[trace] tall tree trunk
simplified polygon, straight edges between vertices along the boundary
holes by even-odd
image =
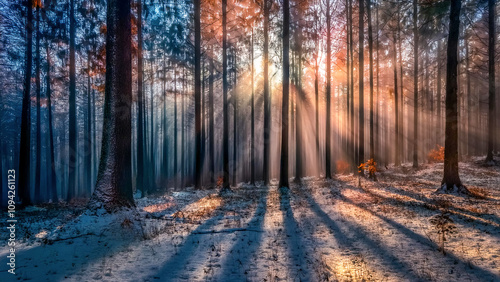
[[[297,57],[296,64],[297,66],[295,74],[296,111],[296,115],[295,124],[296,122],[295,140],[296,146],[295,151],[296,155],[295,162],[296,171],[295,176],[295,181],[299,183],[304,175],[303,168],[307,166],[303,163],[307,160],[302,158],[303,150],[302,139],[302,114],[303,96],[304,92],[302,88],[302,30],[300,25],[297,30],[295,35],[296,39],[295,38]]]
[[[141,197],[145,196],[145,182],[144,178],[146,171],[145,172],[144,151],[144,105],[143,82],[143,47],[142,18],[142,0],[137,0],[137,12],[138,16],[137,23],[138,40],[137,45],[137,96],[138,100],[137,139],[137,172],[136,189],[141,189]]]
[[[289,0],[283,0],[283,76],[282,85],[283,91],[282,100],[281,141],[281,150],[280,173],[279,187],[285,189],[289,188],[288,166],[289,132],[289,70],[289,27],[290,21],[289,4]]]
[[[69,85],[69,181],[67,199],[68,201],[75,197],[78,190],[79,183],[77,181],[77,173],[76,166],[78,161],[77,159],[78,155],[77,148],[77,132],[76,109],[76,81],[75,58],[75,35],[76,31],[75,8],[75,0],[70,0],[70,40]]]
[[[400,127],[399,126],[399,114],[398,91],[398,87],[397,64],[397,49],[396,47],[397,43],[397,39],[395,31],[393,34],[393,63],[394,81],[394,85],[395,117],[395,166],[399,166],[401,165],[399,155],[400,150],[399,137],[400,132],[399,131]]]
[[[373,42],[372,27],[371,4],[371,0],[367,0],[368,29],[369,53],[369,65],[370,71],[369,69],[370,83],[370,137],[369,141],[370,147],[370,159],[375,160],[374,124],[374,85],[373,62]],[[376,176],[370,171],[370,177],[373,178]]]
[[[403,64],[402,48],[401,29],[401,8],[398,4],[398,48],[399,56],[400,64],[399,62],[400,70],[400,77],[399,81],[400,89],[399,94],[401,98],[400,100],[399,117],[399,127],[400,125],[399,132],[400,132],[399,137],[399,150],[398,154],[400,155],[400,159],[403,161],[405,160],[404,147],[404,103],[405,95],[404,97]]]
[[[165,185],[168,180],[169,165],[169,160],[168,155],[169,157],[168,136],[168,130],[167,107],[167,102],[166,79],[166,62],[165,53],[163,53],[163,66],[164,64],[163,71],[163,98],[162,121],[163,141],[162,158],[163,156],[162,165],[162,178]]]
[[[380,124],[379,126],[380,118],[380,95],[379,88],[380,82],[379,77],[380,63],[379,48],[380,50],[379,43],[379,23],[378,2],[376,5],[376,29],[377,33],[376,40],[376,66],[377,64],[376,73],[376,81],[377,79],[376,86],[377,90],[376,99],[376,110],[375,133],[375,147],[378,153],[374,153],[374,157],[377,161],[379,156],[380,156],[382,149],[380,145],[381,144],[380,139]]]
[[[470,68],[469,39],[467,35],[464,38],[466,56],[465,61],[466,59],[466,70],[465,70],[467,78],[466,82],[467,84],[466,89],[467,87],[467,155],[469,156],[473,155],[472,151],[473,143],[472,141],[473,139],[472,120],[473,106],[471,88],[471,77]],[[438,102],[438,113],[439,111],[438,117],[440,117],[440,107]]]
[[[222,14],[223,36],[223,185],[222,189],[225,191],[230,190],[229,175],[229,133],[228,98],[228,91],[227,54],[227,0],[222,0]]]
[[[104,110],[104,119],[101,158],[96,188],[89,204],[91,208],[104,207],[108,212],[123,206],[127,207],[134,206],[131,171],[131,111],[132,99],[131,44],[131,21],[130,0],[108,0],[107,5],[106,61],[106,80]]]
[[[173,165],[174,167],[173,171],[174,175],[174,182],[176,189],[178,185],[179,174],[178,163],[178,119],[177,112],[178,114],[177,89],[177,67],[178,66],[174,65],[174,161]]]
[[[150,124],[149,122],[150,130],[150,136],[149,143],[150,141],[149,150],[150,150],[149,155],[149,171],[150,173],[149,184],[146,190],[148,194],[152,191],[156,191],[156,160],[154,151],[155,147],[155,116],[154,111],[155,113],[154,94],[154,78],[155,74],[154,67],[154,63],[153,48],[151,48],[150,53],[151,58],[150,59],[151,74],[150,83],[150,93],[151,97],[150,102]]]
[[[442,75],[441,60],[440,60],[442,52],[441,51],[441,39],[438,40],[437,53],[437,106],[437,126],[436,124],[437,129],[436,134],[438,139],[438,144],[443,144],[441,143],[442,139],[441,137],[442,129],[441,127],[442,123]]]
[[[49,44],[46,40],[46,58],[47,62],[46,85],[46,91],[47,103],[48,117],[49,133],[50,167],[50,189],[49,187],[50,198],[54,203],[58,202],[57,187],[56,169],[55,164],[54,147],[53,124],[52,104],[51,99],[51,77],[50,73],[51,65],[51,59],[49,51]]]
[[[20,208],[31,204],[30,186],[31,166],[30,155],[31,157],[31,101],[30,97],[31,87],[32,65],[32,50],[33,16],[32,12],[33,2],[32,0],[27,0],[27,17],[26,28],[27,32],[26,43],[26,50],[24,87],[22,104],[21,123],[20,153],[19,168],[19,197],[21,201]]]
[[[326,118],[325,151],[325,179],[332,179],[331,172],[331,16],[330,11],[331,1],[327,0],[326,7],[326,24],[327,28],[326,65]]]
[[[238,107],[237,102],[238,104],[237,81],[237,72],[236,49],[234,46],[232,55],[233,67],[233,76],[234,74],[233,81],[232,101],[233,109],[233,149],[232,172],[232,182],[235,187],[236,185],[237,162],[237,141],[238,137],[237,132],[237,123]]]
[[[201,186],[201,166],[202,168],[201,153],[202,140],[201,137],[201,23],[200,19],[201,13],[201,0],[194,0],[194,7],[195,49],[194,61],[195,65],[194,91],[195,105],[195,175],[195,188],[200,190]]]
[[[354,153],[355,149],[355,138],[354,125],[355,127],[354,118],[354,68],[353,35],[353,13],[352,0],[349,0],[349,6],[350,8],[348,12],[349,14],[349,42],[350,42],[349,46],[350,60],[351,58],[350,65],[350,70],[348,70],[350,73],[350,92],[351,96],[350,111],[350,144],[349,155],[353,171],[356,172],[357,170],[356,162],[357,164],[356,154]]]
[[[359,140],[358,147],[359,145],[358,154],[358,160],[357,165],[358,165],[364,162],[364,100],[364,0],[359,0],[359,67],[359,111]]]
[[[413,115],[414,115],[413,120],[413,167],[418,169],[418,83],[419,75],[418,77],[419,67],[419,41],[418,18],[418,9],[417,0],[413,0],[413,24],[414,46],[414,95],[413,104],[414,108]]]
[[[40,39],[41,35],[40,28],[40,14],[41,4],[36,4],[36,19],[37,23],[36,36],[36,43],[35,64],[35,69],[36,91],[36,117],[37,115],[36,124],[36,161],[35,184],[35,189],[34,202],[37,203],[41,201],[41,189],[40,185],[41,171],[41,119],[40,102],[41,94],[40,71]]]
[[[458,123],[457,102],[458,82],[457,84],[458,62],[458,48],[460,21],[461,0],[451,0],[449,31],[447,50],[446,92],[446,117],[445,140],[444,173],[441,190],[444,190],[445,192],[466,189],[462,185],[459,175],[458,168]]]
[[[488,3],[489,18],[488,22],[489,32],[489,45],[488,49],[489,63],[489,94],[488,103],[489,107],[488,116],[488,150],[487,154],[486,161],[489,162],[493,161],[493,152],[495,148],[495,142],[497,141],[495,137],[496,123],[496,119],[495,82],[495,39],[496,35],[495,30],[495,0],[489,0]]]
[[[84,170],[85,180],[84,193],[85,197],[91,196],[92,191],[92,185],[91,174],[92,166],[91,168],[92,158],[92,151],[91,128],[91,90],[90,67],[90,61],[91,57],[90,55],[90,51],[88,51],[87,56],[87,110],[85,122],[85,131],[84,135],[85,149],[85,163]]]
[[[209,139],[210,168],[210,182],[212,187],[215,187],[216,181],[214,173],[215,173],[215,153],[214,146],[215,148],[214,127],[214,75],[213,48],[212,53],[210,59],[209,66],[210,70],[209,81]]]
[[[269,84],[269,67],[268,63],[269,51],[269,17],[270,9],[269,4],[270,0],[263,0],[264,10],[264,35],[263,54],[264,84],[263,88],[264,100],[264,145],[263,152],[264,156],[263,169],[263,174],[264,182],[267,186],[270,182],[270,148],[271,142],[270,138],[271,134],[271,102]]]
[[[250,182],[252,185],[255,184],[255,118],[254,95],[254,31],[252,26],[251,43],[251,48],[250,46],[251,52],[250,60],[251,64],[251,147],[251,180]]]

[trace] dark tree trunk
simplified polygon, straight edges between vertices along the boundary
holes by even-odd
[[[358,160],[357,165],[358,165],[364,162],[364,100],[364,0],[359,0],[359,67],[358,65],[359,71],[359,128],[358,126],[359,134],[359,140],[358,147],[359,145],[358,156]]]
[[[331,3],[330,0],[327,0],[326,7],[326,20],[327,34],[326,41],[327,39],[326,54],[326,111],[326,123],[325,146],[325,179],[332,179],[331,172],[331,20],[330,7]]]
[[[56,169],[55,164],[54,147],[53,124],[52,104],[51,99],[51,77],[50,73],[51,65],[51,59],[49,51],[49,44],[46,40],[46,58],[47,62],[46,85],[47,108],[48,114],[49,135],[50,165],[50,186],[49,188],[50,198],[54,203],[58,202],[57,187]]]
[[[166,79],[166,63],[165,52],[163,55],[163,67],[164,65],[163,72],[163,93],[162,122],[163,140],[162,159],[163,157],[162,164],[162,173],[163,185],[166,185],[168,180],[169,158],[168,159],[169,154],[168,139],[168,130],[167,107],[167,102]]]
[[[495,0],[489,0],[488,3],[489,18],[488,22],[489,32],[489,45],[488,49],[489,63],[489,95],[488,102],[489,106],[488,117],[488,150],[487,154],[486,161],[489,162],[493,161],[493,153],[495,145],[496,140],[495,136],[496,124],[496,116],[495,87],[495,39],[496,35],[495,30]]]
[[[230,190],[229,175],[229,130],[228,95],[228,84],[227,61],[227,0],[222,0],[222,15],[223,37],[223,45],[222,49],[223,53],[223,188],[222,186],[223,191]]]
[[[263,53],[264,61],[263,59],[264,71],[264,84],[263,88],[264,102],[264,145],[263,152],[264,156],[263,167],[263,174],[264,182],[267,186],[270,182],[270,151],[271,117],[271,105],[269,85],[269,68],[268,64],[269,50],[268,52],[269,44],[269,9],[270,11],[269,2],[271,0],[263,0],[264,10],[264,36]]]
[[[106,61],[106,80],[102,147],[100,164],[95,191],[89,204],[91,208],[104,207],[108,212],[117,208],[134,206],[131,171],[131,112],[132,98],[131,43],[131,21],[130,0],[108,0],[107,5]]]
[[[414,107],[413,118],[413,167],[418,169],[418,83],[419,75],[418,77],[419,67],[419,41],[418,18],[418,9],[417,0],[413,0],[413,24],[414,46],[414,99],[413,103]]]
[[[88,52],[87,57],[87,110],[85,122],[85,135],[84,139],[85,145],[85,164],[84,168],[85,172],[85,183],[83,192],[86,197],[90,196],[92,191],[91,171],[92,171],[91,165],[92,161],[92,151],[91,128],[91,91],[90,68],[90,58],[91,60],[90,52]]]
[[[398,91],[398,87],[397,64],[397,47],[396,49],[397,41],[396,34],[394,31],[393,38],[393,61],[394,83],[394,90],[395,112],[395,166],[399,166],[401,165],[399,151],[400,153],[399,134],[400,134],[399,129],[400,129],[399,124],[399,114]]]
[[[142,0],[137,0],[137,12],[138,16],[137,23],[138,40],[137,45],[137,97],[138,101],[137,138],[137,172],[136,189],[141,189],[141,196],[144,196],[145,185],[144,176],[146,172],[145,170],[144,153],[144,105],[143,82],[143,53],[142,16]]]
[[[38,204],[41,200],[41,189],[40,185],[41,171],[41,120],[40,101],[41,97],[40,64],[40,39],[41,35],[40,28],[40,13],[41,5],[36,5],[36,20],[37,24],[36,35],[36,44],[35,63],[36,97],[36,156],[36,161],[35,184],[35,189],[34,202]]]
[[[209,63],[210,72],[209,79],[209,136],[209,143],[210,165],[210,182],[212,187],[214,187],[216,183],[215,174],[214,176],[215,170],[215,153],[214,146],[215,148],[214,127],[214,64],[212,56]],[[213,56],[213,51],[211,55]]]
[[[251,171],[251,179],[250,183],[255,185],[255,123],[254,90],[254,31],[252,27],[251,44],[251,55],[250,59],[251,65],[251,117]]]
[[[178,112],[177,107],[178,109],[177,94],[177,72],[176,65],[174,65],[174,120],[174,161],[173,165],[174,167],[173,171],[174,175],[174,182],[176,189],[178,185],[179,174],[178,163],[178,118],[177,114]]]
[[[69,181],[67,199],[68,201],[75,197],[78,190],[79,183],[77,181],[77,132],[76,109],[76,81],[75,58],[75,35],[76,31],[75,8],[75,0],[70,0],[70,38],[69,83],[69,169]]]
[[[236,186],[237,162],[237,144],[238,140],[237,129],[238,103],[237,80],[237,60],[236,47],[234,47],[233,60],[234,73],[234,77],[233,81],[234,81],[232,96],[233,114],[233,154],[232,177],[232,182],[234,186]]]
[[[355,138],[354,125],[355,127],[354,118],[354,59],[353,44],[354,46],[353,39],[353,13],[352,8],[353,10],[352,4],[353,4],[352,0],[349,0],[349,6],[350,8],[348,12],[349,16],[349,25],[348,23],[349,31],[349,39],[350,45],[349,43],[350,63],[350,69],[348,70],[350,73],[350,93],[351,97],[350,102],[351,100],[350,107],[350,134],[349,159],[350,159],[353,171],[356,172],[357,170],[356,164],[357,162],[356,156],[354,152],[355,150]]]
[[[201,131],[201,24],[200,20],[201,12],[201,0],[194,0],[194,12],[195,44],[195,54],[194,58],[195,68],[194,88],[195,108],[195,188],[200,190],[201,186],[201,171],[202,163],[201,148],[202,144]]]
[[[370,159],[375,160],[374,124],[374,86],[373,63],[373,41],[372,28],[371,5],[371,0],[367,0],[368,29],[369,56],[369,62],[370,90],[370,137],[369,141],[370,147]],[[375,175],[370,171],[370,177],[375,179]]]
[[[281,124],[282,128],[281,135],[281,150],[280,173],[279,187],[289,189],[288,165],[289,133],[289,61],[289,25],[290,21],[289,6],[289,0],[284,0],[283,3],[283,75],[282,86],[283,90],[282,101],[282,117]]]
[[[441,51],[441,40],[438,40],[437,53],[438,51],[437,58],[437,132],[438,144],[442,144],[442,137],[441,139],[442,131],[442,127],[441,129],[442,121],[442,75],[441,60],[440,60],[442,52]]]
[[[30,96],[31,88],[32,62],[32,44],[33,22],[33,17],[32,13],[33,1],[29,0],[27,2],[27,19],[26,26],[27,34],[25,68],[24,89],[23,93],[22,110],[20,149],[19,172],[19,197],[21,201],[20,208],[31,204],[30,185],[30,180],[31,170],[30,172],[31,162],[30,160],[31,152],[31,100]]]
[[[457,102],[458,82],[457,84],[458,62],[458,48],[460,21],[461,0],[451,0],[449,31],[447,51],[446,91],[446,117],[445,140],[444,173],[441,190],[445,192],[454,191],[464,189],[459,176],[458,165],[458,123]]]

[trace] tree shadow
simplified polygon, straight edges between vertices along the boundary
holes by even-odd
[[[358,225],[353,222],[344,221],[342,224],[344,225],[358,237],[354,238],[345,234],[342,230],[338,222],[332,219],[319,205],[311,196],[307,195],[305,197],[311,209],[324,224],[330,228],[340,248],[348,250],[356,249],[352,242],[357,240],[361,240],[365,246],[369,248],[378,258],[386,262],[387,267],[388,266],[396,273],[402,274],[406,278],[415,281],[421,280],[421,278],[415,273],[411,267],[411,265],[406,262],[402,261],[388,250],[384,248],[377,242],[368,236],[368,234]]]
[[[428,238],[420,234],[416,233],[405,226],[389,218],[371,210],[357,203],[355,203],[350,199],[340,194],[338,196],[340,200],[357,207],[367,212],[371,215],[380,219],[403,234],[408,238],[418,243],[429,247],[436,251],[440,248],[436,243],[432,241]],[[493,281],[499,279],[498,275],[486,269],[481,268],[476,266],[475,268],[478,278],[484,279]],[[464,265],[468,265],[468,262],[463,261],[463,259],[448,251],[447,253],[447,257],[452,260],[458,263],[462,263]],[[342,181],[338,181],[343,184],[344,187],[355,190],[359,188],[353,186]]]
[[[253,230],[262,232],[244,232],[241,239],[233,246],[225,260],[225,263],[222,268],[222,273],[216,281],[239,281],[244,280],[244,277],[248,274],[249,266],[253,257],[255,257],[257,251],[261,243],[263,235],[264,219],[267,209],[267,203],[269,188],[266,187],[264,191],[260,193],[259,201],[252,217],[245,229]]]
[[[300,281],[313,281],[312,276],[307,264],[308,260],[308,254],[304,243],[302,239],[302,235],[300,231],[299,223],[295,219],[293,210],[291,206],[290,199],[291,189],[288,193],[280,196],[280,210],[282,211],[284,228],[284,232],[286,239],[288,253],[294,268],[297,272],[298,277]],[[297,277],[292,277],[295,282]]]

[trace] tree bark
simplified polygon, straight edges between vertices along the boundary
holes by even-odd
[[[223,191],[230,190],[229,175],[229,133],[228,98],[228,91],[227,54],[227,0],[222,0],[222,15],[223,37],[223,98],[223,188],[222,186]]]
[[[488,113],[488,150],[487,154],[486,161],[489,162],[493,161],[493,153],[495,145],[496,140],[495,136],[496,124],[496,120],[495,83],[495,39],[496,35],[495,30],[495,0],[488,0],[488,4],[489,18],[488,22],[489,32],[489,43],[488,52],[489,62],[488,66],[489,72],[489,82]]]
[[[106,79],[103,132],[101,158],[96,188],[89,204],[92,209],[103,207],[109,212],[121,207],[129,207],[134,206],[131,171],[131,116],[132,94],[131,49],[131,21],[130,0],[108,0],[107,5],[106,61]]]
[[[326,108],[326,118],[325,151],[325,179],[332,179],[331,172],[331,21],[330,8],[331,4],[330,0],[327,0],[326,13],[327,42],[326,51]]]
[[[263,0],[264,18],[264,36],[263,53],[264,61],[263,59],[264,83],[263,89],[264,101],[264,145],[263,152],[264,156],[263,167],[263,174],[264,182],[267,186],[270,182],[270,149],[271,119],[271,105],[269,85],[269,65],[268,67],[269,47],[269,0]]]
[[[359,129],[358,157],[357,166],[364,162],[364,100],[364,0],[359,0],[359,67],[358,65],[359,71],[359,124],[358,131]]]
[[[289,133],[289,66],[289,26],[290,22],[289,17],[290,17],[289,8],[289,0],[284,0],[283,5],[283,72],[282,89],[283,87],[282,104],[282,119],[281,124],[282,128],[281,135],[281,150],[280,173],[280,178],[279,187],[283,189],[289,189],[288,165]]]
[[[69,181],[67,199],[68,201],[75,197],[79,184],[77,181],[77,173],[76,166],[78,161],[77,158],[77,132],[76,109],[76,81],[75,58],[75,36],[76,31],[75,8],[75,0],[70,0],[70,38],[69,83]]]
[[[201,148],[202,144],[201,135],[201,23],[200,19],[201,13],[201,0],[194,0],[194,12],[195,44],[195,54],[194,58],[195,68],[194,88],[195,108],[195,188],[200,190],[201,186],[201,169],[202,165],[201,158]]]
[[[442,182],[442,188],[445,192],[454,191],[463,187],[459,176],[458,165],[458,123],[457,102],[458,82],[457,84],[458,61],[458,48],[460,21],[461,0],[451,0],[449,31],[447,51],[446,91],[446,116],[445,139],[444,174]]]
[[[31,87],[32,63],[32,50],[33,16],[32,12],[33,2],[32,0],[27,0],[27,18],[26,27],[27,33],[25,69],[24,87],[22,104],[21,123],[20,153],[19,168],[19,189],[20,207],[24,207],[31,204],[30,186],[31,166],[30,155],[31,157],[31,101],[30,97]]]
[[[413,0],[413,22],[414,44],[414,99],[413,103],[414,107],[413,115],[414,113],[413,124],[413,167],[418,169],[418,83],[419,75],[418,77],[419,67],[419,42],[418,19],[418,9],[417,0]]]

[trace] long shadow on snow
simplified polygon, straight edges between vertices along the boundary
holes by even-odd
[[[458,207],[453,206],[448,208],[449,211],[459,216],[464,216],[468,218],[484,225],[494,225],[494,224],[500,225],[500,219],[498,216],[491,214],[487,215],[488,219],[481,217],[466,209]],[[430,210],[432,209],[426,204],[433,204],[433,200],[423,195],[412,192],[399,189],[394,186],[382,188],[382,191],[388,191],[402,196],[406,196],[415,200],[425,202],[424,204],[413,202],[409,204],[412,206]],[[360,188],[356,187],[357,190],[363,191],[369,194],[383,199],[389,201],[390,204],[395,205],[399,202],[405,206],[409,203],[400,199],[396,199],[378,194],[374,193],[366,188]],[[476,219],[476,216],[484,220],[490,220],[493,224],[481,221]],[[488,197],[485,201],[492,201]],[[495,235],[500,235],[500,233]]]
[[[280,196],[280,208],[282,212],[284,224],[284,232],[286,237],[288,253],[292,260],[293,265],[301,281],[312,281],[311,273],[308,267],[307,262],[309,261],[307,252],[304,250],[305,246],[302,240],[302,236],[298,222],[295,219],[293,210],[290,203],[291,189],[288,194]],[[291,277],[295,281],[296,277]]]
[[[368,236],[364,230],[358,225],[352,222],[343,222],[348,229],[353,231],[359,238],[352,238],[352,236],[347,236],[342,230],[336,221],[331,218],[319,205],[311,196],[307,195],[305,197],[314,213],[322,220],[324,224],[330,228],[340,248],[347,250],[352,250],[356,248],[351,242],[361,239],[364,243],[366,247],[370,248],[377,257],[378,258],[384,260],[390,268],[394,271],[405,275],[403,276],[414,281],[422,280],[418,275],[413,272],[413,270],[409,264],[401,260],[389,251],[381,246],[374,240]],[[403,266],[401,268],[397,266]]]
[[[372,215],[382,220],[388,224],[396,229],[403,234],[408,238],[413,240],[418,243],[428,246],[434,250],[438,250],[439,248],[437,244],[425,237],[413,231],[401,224],[393,220],[379,214],[359,204],[355,203],[351,200],[342,195],[338,195],[339,199],[343,201],[366,211]],[[475,266],[475,269],[478,273],[481,280],[491,279],[491,281],[498,280],[499,276],[491,271]],[[463,261],[462,259],[452,253],[448,251],[446,256],[452,260],[453,260],[468,266],[468,263]],[[344,184],[342,186],[355,190],[360,189],[342,181],[338,181]]]
[[[186,265],[197,250],[198,244],[193,243],[198,241],[199,236],[205,236],[197,233],[201,231],[205,231],[216,225],[222,218],[222,215],[219,215],[206,220],[203,224],[199,225],[196,229],[191,232],[185,240],[181,248],[166,261],[161,269],[157,273],[154,277],[159,277],[160,281],[176,281],[179,273],[184,270]]]
[[[260,193],[259,201],[252,218],[245,228],[262,232],[242,232],[242,236],[246,236],[246,241],[242,238],[232,247],[228,255],[222,268],[222,272],[217,281],[240,281],[244,278],[249,266],[251,258],[255,256],[258,249],[261,243],[264,221],[267,208],[267,201],[269,189],[266,187],[264,191]],[[234,268],[235,262],[236,262],[240,263]],[[242,253],[241,250],[245,250]]]

